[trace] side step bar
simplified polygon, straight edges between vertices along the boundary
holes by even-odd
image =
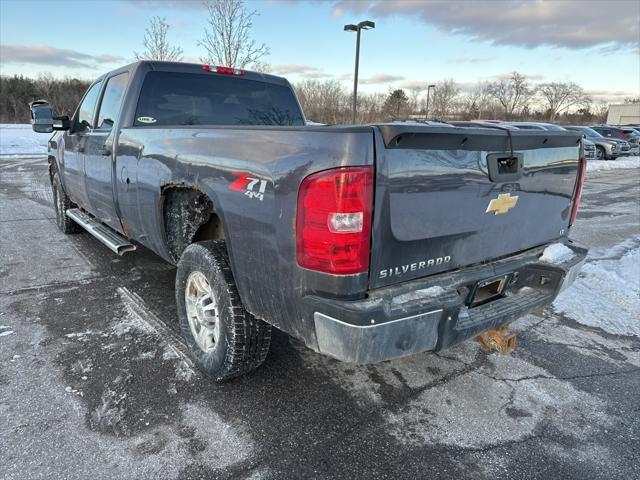
[[[106,246],[112,251],[120,256],[127,252],[136,250],[136,246],[130,243],[126,238],[109,227],[101,223],[88,214],[77,208],[66,210],[66,215]]]

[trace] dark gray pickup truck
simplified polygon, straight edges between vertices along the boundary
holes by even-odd
[[[180,327],[196,363],[215,380],[227,380],[260,366],[268,352],[272,326],[302,340],[308,347],[341,360],[360,363],[377,362],[424,351],[439,350],[471,337],[484,339],[485,346],[501,347],[508,322],[548,304],[576,278],[587,252],[567,239],[577,211],[584,174],[581,135],[574,132],[518,131],[411,122],[350,126],[308,126],[290,84],[284,78],[223,67],[141,61],[103,75],[92,84],[72,118],[55,117],[45,101],[32,103],[32,127],[39,132],[58,130],[49,141],[49,159],[57,222],[65,234],[85,229],[119,255],[141,244],[177,267],[175,294]]]

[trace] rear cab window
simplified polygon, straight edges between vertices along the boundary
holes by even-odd
[[[134,126],[230,125],[265,125],[298,126],[304,125],[304,118],[292,90],[286,86],[238,77],[192,73],[160,72],[148,72],[144,79],[134,119]]]

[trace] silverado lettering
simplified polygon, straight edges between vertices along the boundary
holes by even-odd
[[[441,265],[441,264],[450,262],[451,258],[450,256],[440,257],[433,259],[429,259],[424,261],[416,262],[398,267],[394,267],[387,269],[379,271],[379,278],[385,278],[389,276],[397,275],[401,275],[410,272],[414,272],[418,270],[432,267],[436,265]]]

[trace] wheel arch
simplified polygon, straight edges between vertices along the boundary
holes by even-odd
[[[225,231],[222,217],[219,213],[212,198],[198,186],[185,183],[169,183],[162,186],[160,198],[162,224],[167,250],[172,260],[177,263],[184,250],[193,242],[208,240],[225,240]]]

